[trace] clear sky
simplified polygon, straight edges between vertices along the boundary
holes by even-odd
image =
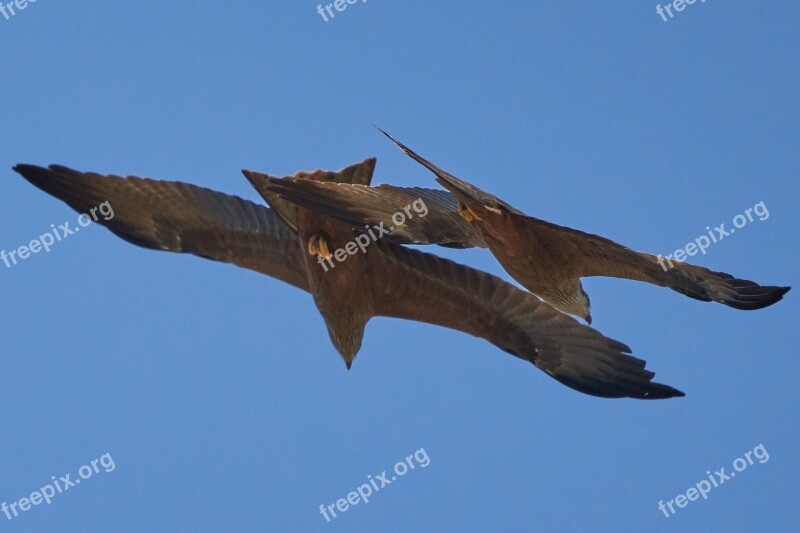
[[[198,258],[143,250],[96,225],[9,269],[0,263],[0,407],[0,502],[18,503],[48,483],[108,454],[91,477],[9,520],[0,513],[0,531],[709,531],[797,531],[798,434],[798,289],[765,311],[742,312],[629,280],[586,279],[596,329],[631,346],[665,382],[687,393],[669,401],[602,400],[577,393],[479,338],[425,324],[386,319],[372,320],[353,370],[346,372],[310,296],[271,278]],[[379,157],[375,183],[434,187],[433,176],[401,153],[370,125],[375,122],[437,164],[540,218],[603,235],[643,251],[667,255],[762,201],[770,217],[751,222],[692,261],[765,284],[798,286],[799,55],[798,2],[698,1],[662,21],[653,1],[553,2],[358,1],[326,23],[313,1],[259,2],[105,2],[40,0],[0,21],[1,249],[13,250],[78,215],[10,171],[17,162],[66,164],[81,169],[191,182],[259,201],[239,169],[250,168],[281,175],[317,168],[337,169],[370,156]],[[327,523],[320,511],[422,448],[429,460]],[[752,465],[667,518],[657,505],[683,493],[760,445],[770,458]],[[429,250],[507,278],[489,251]]]

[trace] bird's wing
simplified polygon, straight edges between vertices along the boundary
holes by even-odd
[[[17,165],[14,169],[38,188],[62,200],[80,213],[87,213],[107,201],[113,211],[113,217],[98,216],[97,222],[128,242],[147,248],[192,254],[213,260],[231,263],[274,277],[304,290],[308,290],[306,271],[296,236],[277,216],[272,210],[243,199],[189,184],[132,177],[109,176],[80,172],[56,165],[46,168],[29,165]]]
[[[446,191],[432,189],[398,187],[385,184],[375,187],[349,184],[329,183],[293,178],[271,178],[264,187],[270,192],[299,206],[319,212],[345,223],[360,231],[365,231],[367,225],[372,226],[383,224],[386,229],[394,228],[391,234],[383,239],[396,244],[436,244],[455,248],[486,247],[485,243],[480,233],[458,214],[456,208],[458,202],[455,197]],[[398,213],[396,218],[405,222],[401,225],[392,219]]]
[[[726,273],[716,272],[697,266],[684,263],[674,263],[674,268],[663,269],[655,256],[635,251],[602,237],[561,226],[528,216],[496,197],[446,172],[415,153],[387,133],[383,132],[403,151],[435,174],[438,182],[465,204],[479,203],[484,206],[504,210],[520,234],[508,235],[519,241],[520,248],[529,247],[530,251],[526,254],[541,265],[548,265],[562,277],[574,279],[591,276],[606,276],[642,281],[669,288],[687,296],[704,301],[715,301],[737,309],[752,310],[770,306],[783,298],[789,287],[763,286],[748,280],[738,279]]]
[[[581,392],[602,397],[630,397],[642,399],[660,399],[684,395],[680,391],[668,386],[652,382],[654,374],[644,368],[646,362],[631,356],[628,347],[557,311],[531,294],[516,288],[496,277],[433,255],[389,244],[379,243],[382,254],[369,253],[371,271],[376,274],[369,280],[374,297],[376,315],[420,321],[455,329],[487,340],[505,351],[530,362],[562,383]]]
[[[518,237],[520,247],[531,247],[531,255],[542,264],[550,264],[565,276],[573,278],[596,276],[605,276],[642,281],[672,289],[687,296],[703,301],[715,301],[737,309],[754,310],[769,306],[782,299],[790,287],[762,286],[750,280],[738,279],[726,273],[713,271],[699,266],[673,261],[672,266],[663,259],[663,268],[656,256],[630,249],[606,238],[550,223],[536,218],[512,213],[507,215],[515,220],[515,225],[521,233]]]

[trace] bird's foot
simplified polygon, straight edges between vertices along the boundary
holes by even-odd
[[[308,245],[308,251],[310,255],[319,255],[326,259],[328,259],[331,255],[331,253],[324,235],[320,234],[316,234],[309,238]]]
[[[476,213],[464,204],[459,202],[457,209],[459,215],[467,221],[471,222],[475,220],[482,220],[476,214]]]

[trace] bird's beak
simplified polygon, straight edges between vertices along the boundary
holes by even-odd
[[[592,319],[591,314],[587,314],[585,318],[586,321],[588,325],[591,325],[592,323]]]

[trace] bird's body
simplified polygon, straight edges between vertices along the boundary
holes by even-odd
[[[354,254],[348,257],[347,261],[337,264],[333,262],[333,268],[322,268],[318,258],[328,259],[332,250],[343,249],[353,238],[352,230],[345,225],[312,211],[299,208],[297,216],[298,225],[297,236],[301,243],[316,243],[316,246],[323,246],[331,252],[320,255],[316,249],[303,254],[308,274],[309,286],[316,305],[324,319],[332,342],[344,359],[349,370],[360,348],[366,324],[375,313],[374,299],[370,273],[373,267],[370,263],[372,256],[380,252],[368,249],[365,253]]]
[[[496,209],[476,207],[470,208],[463,207],[458,211],[466,220],[475,225],[491,252],[509,275],[530,291],[564,312],[582,317],[590,323],[589,301],[578,277],[570,275],[571,268],[568,259],[561,254],[559,248],[547,245],[547,241],[532,239],[522,242],[519,236],[525,233],[525,218]]]

